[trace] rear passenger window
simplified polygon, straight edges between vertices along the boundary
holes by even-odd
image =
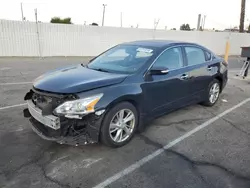
[[[190,66],[200,64],[205,62],[206,60],[204,52],[202,49],[194,47],[185,47],[185,50],[187,55],[188,65]]]

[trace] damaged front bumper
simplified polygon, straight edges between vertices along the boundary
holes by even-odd
[[[85,116],[81,119],[71,119],[64,117],[59,117],[52,115],[43,115],[42,110],[37,107],[31,99],[27,100],[28,108],[23,110],[24,117],[29,118],[33,131],[37,133],[41,137],[44,139],[57,142],[61,144],[78,145],[83,145],[93,143],[99,142],[99,134],[103,117],[103,114],[97,116],[95,113],[89,114]]]

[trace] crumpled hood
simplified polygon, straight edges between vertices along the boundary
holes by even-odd
[[[120,83],[127,77],[127,75],[102,72],[86,68],[80,65],[75,65],[77,66],[73,66],[60,69],[46,73],[36,79],[35,80],[33,86],[37,89],[55,93],[76,93],[85,91],[97,88]]]

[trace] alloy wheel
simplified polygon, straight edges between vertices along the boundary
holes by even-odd
[[[214,83],[211,87],[210,89],[209,96],[209,101],[213,104],[216,102],[219,96],[220,91],[220,87],[218,83]]]
[[[123,142],[129,138],[133,132],[134,131],[135,123],[135,116],[134,114],[131,110],[127,109],[122,109],[115,114],[111,121],[109,128],[109,134],[111,138],[113,141],[118,143]]]

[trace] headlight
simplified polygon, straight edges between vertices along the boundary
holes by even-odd
[[[57,107],[54,111],[55,114],[66,115],[84,115],[95,111],[94,108],[98,101],[100,100],[103,95],[104,94],[99,94],[97,95],[96,95],[81,99],[70,101],[68,101],[64,103]]]

